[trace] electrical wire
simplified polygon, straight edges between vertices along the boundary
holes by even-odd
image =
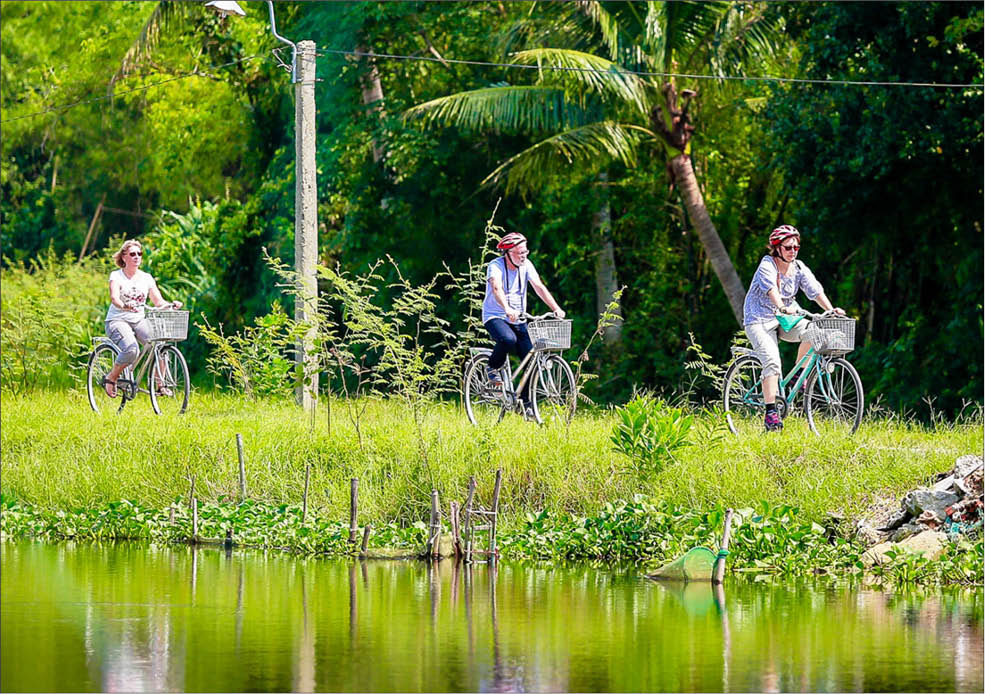
[[[623,74],[656,77],[670,77],[686,79],[785,83],[848,86],[904,87],[962,89],[981,89],[985,86],[981,83],[892,82],[888,81],[830,80],[765,76],[710,75],[687,73],[621,70]],[[595,73],[603,75],[610,72],[589,68],[533,65],[394,54],[350,50],[322,49],[315,52],[319,58],[334,54],[351,56],[477,66],[516,69]],[[202,74],[195,71],[115,94],[89,98],[0,121],[0,125],[51,113],[62,112],[83,104],[96,102],[145,90],[172,82]],[[258,54],[208,68],[213,70],[225,68],[259,58],[270,59],[263,54]]]
[[[175,76],[161,81],[108,95],[79,100],[71,103],[53,107],[40,111],[2,120],[0,124],[5,124],[20,120],[50,113],[64,111],[83,104],[96,102],[145,90],[190,77],[203,75],[199,70]],[[260,58],[270,59],[263,54],[258,54],[219,65],[208,67],[209,70],[221,69]]]
[[[692,79],[746,81],[762,81],[801,84],[816,84],[850,86],[895,86],[927,88],[949,88],[954,89],[983,88],[983,83],[948,83],[838,80],[830,80],[765,76],[708,75],[685,73],[639,71],[620,69],[619,73],[643,76],[670,77]],[[591,68],[533,65],[466,60],[423,56],[409,56],[405,55],[331,49],[321,49],[315,53],[320,57],[333,54],[431,62],[520,69],[577,72],[587,72],[603,75],[612,73]]]

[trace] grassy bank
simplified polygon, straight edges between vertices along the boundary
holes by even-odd
[[[313,420],[283,399],[252,402],[226,394],[195,393],[189,413],[172,419],[154,416],[145,397],[129,405],[122,416],[93,414],[81,394],[58,390],[24,397],[4,393],[0,405],[0,492],[45,508],[90,508],[123,498],[160,509],[189,491],[189,477],[195,475],[197,495],[205,502],[238,496],[237,432],[244,435],[248,496],[275,504],[300,504],[306,466],[311,465],[310,507],[343,520],[348,510],[349,478],[360,478],[360,520],[380,524],[390,521],[408,523],[427,518],[431,489],[438,489],[443,503],[463,498],[469,476],[476,475],[482,497],[490,497],[496,467],[504,469],[502,504],[508,523],[545,509],[583,514],[597,513],[608,502],[644,494],[654,501],[695,508],[756,506],[760,502],[798,506],[807,519],[820,519],[835,509],[849,516],[862,512],[875,493],[901,493],[952,467],[955,457],[983,450],[982,421],[978,420],[929,428],[912,423],[884,420],[864,423],[856,436],[814,437],[800,420],[791,419],[783,434],[737,439],[728,435],[713,443],[698,440],[674,453],[677,460],[649,478],[641,477],[627,457],[613,451],[609,438],[616,419],[610,411],[581,412],[569,427],[541,427],[513,419],[488,431],[471,428],[457,404],[445,403],[428,412],[420,426],[399,400],[332,401],[330,411],[323,403]]]

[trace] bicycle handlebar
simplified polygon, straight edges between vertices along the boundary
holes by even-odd
[[[804,309],[800,309],[791,315],[805,316],[811,319],[815,319],[842,315],[833,310],[827,310],[819,314],[813,313]],[[846,313],[845,317],[847,317]]]
[[[542,315],[537,316],[524,312],[520,314],[520,318],[525,322],[532,321],[538,321],[547,319],[556,318],[556,314],[553,312],[548,312]]]

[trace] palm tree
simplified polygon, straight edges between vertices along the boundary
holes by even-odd
[[[479,131],[513,131],[530,133],[540,137],[534,144],[500,163],[484,180],[482,185],[503,185],[508,192],[534,190],[547,175],[570,175],[573,167],[585,174],[605,174],[605,165],[616,160],[634,167],[641,144],[660,144],[666,154],[668,171],[736,318],[741,323],[745,289],[708,213],[689,155],[694,126],[688,109],[698,92],[693,88],[678,88],[677,80],[667,73],[710,73],[718,77],[741,74],[747,65],[758,64],[775,53],[780,27],[765,3],[697,2],[629,2],[610,10],[612,3],[582,1],[547,6],[553,16],[542,26],[533,21],[513,32],[513,41],[528,45],[549,40],[560,46],[511,51],[508,57],[513,64],[536,66],[534,84],[504,84],[457,93],[417,105],[406,112],[404,117]],[[610,237],[602,233],[597,274],[609,273],[612,280],[599,279],[599,288],[612,296],[615,273]],[[713,97],[724,88],[724,81],[711,82],[708,91]]]

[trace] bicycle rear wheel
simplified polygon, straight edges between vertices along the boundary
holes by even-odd
[[[476,355],[467,365],[465,370],[464,401],[467,417],[472,424],[478,426],[488,426],[498,423],[505,413],[506,394],[505,383],[497,388],[491,385],[487,375],[488,355]]]
[[[811,430],[820,435],[822,429],[842,430],[852,435],[858,428],[862,418],[864,407],[864,394],[861,380],[855,368],[845,359],[835,358],[818,365],[808,378],[805,390],[805,411]]]
[[[182,353],[173,345],[165,345],[158,353],[157,364],[148,369],[148,388],[153,409],[157,415],[174,415],[184,413],[188,404],[190,389],[188,368]],[[155,358],[151,354],[150,359]]]
[[[724,408],[729,429],[736,435],[759,433],[763,432],[765,409],[762,390],[762,367],[758,359],[752,356],[743,356],[736,360],[726,373],[723,391]]]
[[[536,421],[541,424],[552,422],[568,424],[576,408],[576,386],[574,376],[570,367],[559,355],[551,354],[537,371],[532,403]]]
[[[102,413],[121,409],[125,401],[122,393],[118,392],[115,399],[108,396],[103,385],[103,379],[111,370],[119,353],[118,349],[113,345],[106,343],[96,346],[89,358],[87,368],[87,379],[86,383],[88,400],[93,412]]]

